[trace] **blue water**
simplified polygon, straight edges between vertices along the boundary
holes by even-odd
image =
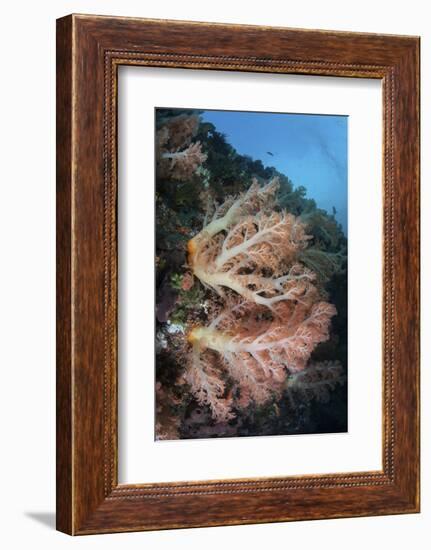
[[[302,186],[306,188],[308,198],[313,198],[319,207],[325,209],[331,214],[335,211],[335,217],[347,235],[347,177],[348,117],[336,115],[282,114],[271,113],[224,111],[205,111],[202,115],[203,120],[214,124],[217,130],[225,135],[229,143],[241,154],[250,156],[255,160],[260,159],[265,166],[272,166],[291,179],[295,187]]]

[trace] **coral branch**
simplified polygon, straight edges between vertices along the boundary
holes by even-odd
[[[245,216],[224,233],[220,233],[211,238],[202,233],[189,255],[189,262],[195,276],[199,278],[204,285],[216,291],[219,295],[223,295],[222,287],[230,288],[247,300],[271,308],[278,302],[285,300],[310,301],[310,296],[315,290],[312,282],[315,278],[314,273],[295,261],[298,253],[306,247],[309,238],[301,221],[291,214],[274,212],[270,214],[259,213],[252,216]]]
[[[245,193],[240,194],[238,198],[228,197],[222,205],[216,206],[211,222],[204,226],[201,232],[189,241],[189,255],[193,256],[193,254],[215,235],[229,228],[243,216],[251,214],[271,208],[274,202],[275,195],[279,187],[279,178],[275,178],[261,188],[255,178],[251,185]]]
[[[208,405],[215,420],[219,422],[225,422],[233,418],[234,414],[230,411],[232,400],[230,396],[224,397],[226,386],[222,378],[220,370],[217,366],[214,356],[210,354],[201,355],[200,347],[197,343],[193,348],[192,361],[192,367],[186,370],[184,378],[186,382],[190,385],[192,393],[200,405]]]

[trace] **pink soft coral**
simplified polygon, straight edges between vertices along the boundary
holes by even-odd
[[[207,405],[210,409],[212,417],[218,422],[225,422],[235,417],[231,410],[233,402],[231,393],[226,395],[226,384],[223,378],[216,356],[210,353],[203,354],[200,347],[197,343],[194,347],[190,364],[186,370],[184,376],[184,380],[191,386],[191,391],[199,405]]]
[[[216,291],[219,295],[223,295],[223,288],[229,288],[247,300],[270,308],[278,302],[285,300],[307,300],[306,295],[313,291],[314,274],[296,261],[297,253],[306,247],[309,238],[305,232],[305,227],[299,219],[290,214],[273,212],[272,214],[259,213],[253,216],[245,216],[225,232],[219,233],[211,238],[201,239],[193,254],[188,257],[194,274],[206,286]]]
[[[264,403],[273,393],[279,394],[283,388],[288,375],[304,369],[311,353],[317,344],[328,339],[330,319],[336,312],[334,305],[323,302],[317,302],[311,305],[283,301],[274,306],[274,313],[268,314],[267,308],[248,302],[241,301],[234,306],[226,308],[207,327],[194,327],[187,338],[193,347],[192,359],[187,370],[186,379],[191,385],[192,391],[200,403],[209,405],[216,420],[220,417],[217,407],[222,406],[225,417],[232,402],[232,394],[226,399],[224,376],[231,378],[239,392],[239,399],[235,405],[241,408],[247,406],[251,400],[258,404]]]
[[[244,408],[252,402],[262,404],[274,394],[281,395],[288,377],[303,370],[306,366],[312,352],[319,343],[328,339],[331,317],[337,313],[334,306],[322,300],[321,294],[315,283],[315,274],[299,262],[300,255],[307,246],[309,239],[303,222],[292,214],[274,211],[274,198],[279,186],[277,179],[261,188],[255,180],[247,192],[236,198],[228,198],[223,205],[216,208],[213,218],[188,244],[188,262],[193,273],[204,285],[217,293],[224,300],[224,307],[208,326],[195,326],[187,337],[193,349],[185,375],[194,396],[201,405],[208,405],[215,420],[225,422],[232,418],[234,409]]]
[[[194,237],[188,242],[188,252],[192,259],[194,255],[201,248],[205,246],[205,243],[215,235],[233,226],[241,217],[259,212],[267,212],[271,210],[274,204],[275,195],[279,188],[279,179],[275,177],[272,181],[261,187],[256,179],[253,180],[248,190],[237,197],[230,196],[220,205],[216,205],[211,221],[207,223],[208,214],[206,216],[203,229]]]
[[[156,138],[156,146],[157,166],[158,176],[162,178],[184,181],[188,179],[195,173],[197,169],[207,158],[206,154],[202,152],[202,148],[200,142],[192,142],[193,137],[196,135],[199,125],[199,117],[195,115],[180,115],[169,120],[158,130]]]

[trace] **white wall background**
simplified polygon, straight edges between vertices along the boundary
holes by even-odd
[[[141,3],[137,0],[56,0],[37,2],[17,0],[3,4],[1,25],[2,79],[0,93],[1,168],[0,231],[1,258],[0,287],[1,382],[0,387],[1,454],[0,517],[2,546],[7,549],[32,547],[44,549],[81,548],[146,548],[157,549],[184,547],[189,549],[246,546],[251,549],[267,546],[344,549],[385,546],[396,550],[411,546],[419,550],[428,547],[425,537],[431,521],[430,430],[430,382],[431,338],[423,338],[422,356],[423,416],[423,434],[422,515],[309,522],[71,538],[54,531],[55,368],[55,194],[55,19],[70,12],[197,20],[422,35],[422,152],[431,150],[431,71],[431,38],[427,2],[419,0],[402,1],[394,0],[347,2],[343,0],[304,0],[292,2],[268,0],[251,4],[250,0],[207,2],[192,0]],[[423,303],[423,335],[431,331],[431,289],[428,283],[431,279],[431,225],[429,212],[431,208],[430,165],[423,153],[422,179]]]

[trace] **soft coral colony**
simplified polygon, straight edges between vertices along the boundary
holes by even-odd
[[[248,406],[251,400],[260,405],[274,394],[280,394],[289,375],[304,369],[316,345],[328,339],[330,320],[336,311],[333,305],[321,300],[318,288],[314,284],[315,274],[298,262],[298,253],[307,246],[308,237],[303,223],[296,217],[285,212],[274,212],[272,197],[279,186],[276,180],[261,188],[255,181],[246,193],[216,210],[213,220],[189,242],[189,264],[195,276],[205,285],[224,298],[224,308],[207,326],[193,326],[187,337],[193,349],[185,377],[199,403],[210,407],[214,420],[226,421],[234,417],[234,411]],[[225,377],[234,381],[230,391],[226,391]]]
[[[316,347],[329,339],[331,320],[336,313],[336,307],[328,301],[320,273],[308,259],[328,257],[321,249],[308,247],[313,238],[308,232],[304,218],[289,212],[285,204],[280,205],[280,177],[271,177],[268,182],[251,177],[248,184],[243,181],[238,192],[214,205],[210,179],[212,175],[204,163],[215,156],[208,143],[206,152],[198,138],[201,122],[197,113],[160,116],[156,139],[157,184],[165,199],[157,208],[168,212],[162,224],[168,251],[165,256],[172,259],[170,239],[186,254],[180,274],[175,273],[170,277],[178,293],[171,307],[175,309],[172,319],[181,312],[183,328],[171,338],[178,363],[184,365],[170,379],[170,384],[156,382],[156,439],[173,439],[180,437],[188,395],[207,412],[206,420],[216,428],[201,429],[201,434],[234,435],[232,424],[240,425],[250,407],[258,407],[285,397],[291,404],[299,392],[306,401],[310,392],[312,397],[324,397],[342,378],[341,365],[333,361],[314,362],[312,354]],[[212,205],[198,229],[196,219],[202,220],[201,203],[207,198]],[[169,203],[184,213],[180,221],[175,218],[175,210],[166,210]],[[171,238],[166,225],[177,223]],[[238,161],[238,155],[229,150],[226,157]],[[299,376],[304,372],[310,373],[307,377]],[[298,392],[290,391],[296,384]]]
[[[169,178],[180,181],[184,181],[191,177],[198,167],[206,160],[206,155],[202,152],[201,143],[192,141],[199,127],[199,118],[195,115],[190,116],[184,115],[168,119],[157,132],[156,139],[157,169],[159,177]]]

